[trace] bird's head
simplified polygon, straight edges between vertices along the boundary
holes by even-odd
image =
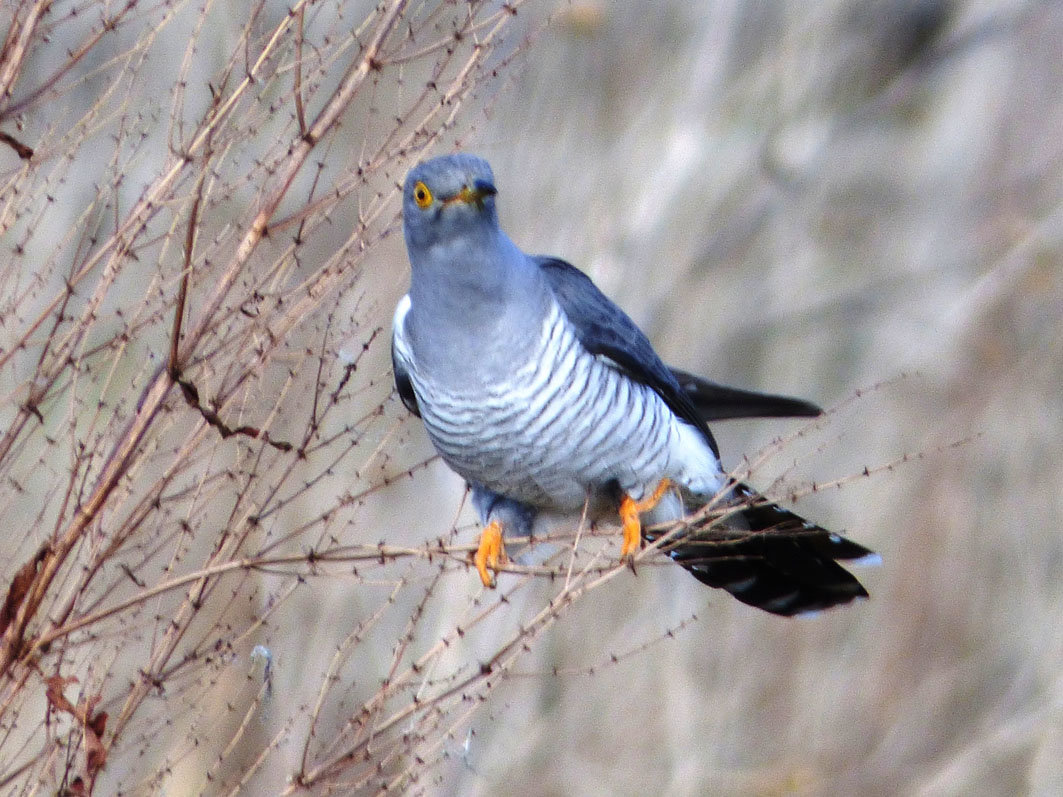
[[[435,158],[416,165],[407,175],[403,191],[403,207],[404,229],[407,245],[411,250],[423,250],[438,244],[446,244],[497,231],[497,219],[494,198],[496,192],[493,175],[489,164],[481,158],[469,154],[459,153]]]

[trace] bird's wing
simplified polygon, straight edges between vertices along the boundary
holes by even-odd
[[[606,357],[631,378],[652,388],[678,417],[699,430],[718,458],[718,447],[701,414],[689,396],[684,392],[674,374],[661,360],[644,334],[626,314],[602,293],[586,275],[567,262],[554,258],[539,256],[533,259],[539,265],[559,304],[584,348],[594,355]]]
[[[400,398],[407,409],[417,417],[421,416],[417,400],[405,362],[398,352],[401,337],[404,333],[404,321],[410,307],[410,297],[406,294],[397,305],[393,320],[393,329],[391,355],[396,388]]]
[[[705,422],[743,418],[793,417],[815,417],[822,414],[822,410],[817,406],[801,399],[746,390],[718,384],[675,368],[670,368],[672,373]]]

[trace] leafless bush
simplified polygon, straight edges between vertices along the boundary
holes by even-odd
[[[490,669],[441,671],[433,665],[464,629],[455,623],[427,651],[412,644],[441,580],[463,556],[447,539],[412,547],[377,544],[387,533],[364,513],[365,497],[424,466],[423,457],[399,462],[391,449],[405,422],[392,405],[385,371],[387,292],[403,275],[384,245],[396,230],[396,187],[407,167],[430,146],[469,133],[525,39],[515,23],[519,3],[241,4],[52,3],[41,0],[7,6],[0,65],[2,300],[2,506],[13,523],[4,545],[6,595],[0,619],[0,783],[6,791],[126,791],[262,789],[344,789],[406,783],[431,768],[459,714],[453,709],[485,684]],[[327,671],[307,663],[296,680],[318,697],[306,705],[274,685],[278,638],[312,647],[299,615],[338,581],[364,605],[361,619],[331,651]],[[520,644],[509,639],[494,656],[502,665]]]
[[[864,793],[1050,790],[1059,777],[1058,493],[1059,339],[1059,13],[1057,4],[882,1],[856,11],[851,4],[663,3],[655,16],[627,4],[562,3],[561,36],[541,40],[522,3],[179,2],[11,0],[0,11],[0,502],[13,527],[0,538],[0,791],[7,793],[292,793],[660,790],[675,793]],[[472,141],[497,167],[504,225],[524,247],[563,255],[589,270],[683,367],[824,401],[913,366],[924,373],[852,404],[740,461],[755,483],[819,520],[820,494],[884,466],[889,490],[830,492],[834,519],[886,557],[867,606],[804,624],[754,617],[645,551],[636,576],[616,568],[612,530],[568,527],[543,544],[553,558],[510,567],[497,592],[481,594],[466,561],[474,535],[457,485],[391,395],[386,327],[406,281],[395,188],[414,159]],[[971,433],[978,443],[900,473],[907,449],[933,451]]]

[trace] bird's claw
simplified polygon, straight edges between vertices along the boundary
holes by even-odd
[[[503,545],[501,524],[496,520],[489,523],[483,530],[481,534],[478,548],[474,556],[474,563],[484,586],[490,588],[496,588],[496,577],[490,570],[497,571],[500,565],[505,563],[507,559]]]
[[[620,555],[621,560],[629,563],[634,573],[634,556],[641,546],[643,541],[642,536],[640,513],[652,510],[660,501],[672,485],[670,479],[665,478],[660,481],[651,495],[641,501],[637,501],[625,494],[621,499],[619,510],[623,531],[623,540]]]

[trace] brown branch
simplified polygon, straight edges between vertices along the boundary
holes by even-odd
[[[6,132],[0,131],[0,143],[6,144],[12,148],[21,159],[26,160],[30,160],[34,154],[34,150],[30,147],[22,143]]]
[[[260,440],[277,449],[285,452],[292,451],[294,447],[291,443],[272,439],[267,430],[248,425],[243,425],[234,428],[227,425],[220,417],[216,411],[206,406],[201,402],[198,390],[192,382],[183,378],[175,378],[176,383],[180,388],[183,396],[188,404],[199,412],[205,422],[217,430],[223,439],[227,439],[233,436],[245,436]]]
[[[38,87],[32,90],[17,102],[7,106],[5,101],[10,99],[10,90],[17,78],[17,73],[13,73],[13,79],[8,77],[4,72],[0,73],[0,118],[5,118],[22,112],[43,95],[54,88],[62,78],[72,70],[109,33],[116,31],[121,21],[137,4],[138,0],[127,0],[126,5],[112,16],[102,21],[95,33],[76,49],[69,52],[67,60],[51,75],[44,79]],[[33,14],[23,26],[23,35],[20,40],[24,40],[27,44],[40,17],[48,12],[53,0],[41,0],[36,5],[42,12]],[[7,80],[11,80],[10,87]],[[19,54],[24,57],[24,53]]]
[[[17,11],[8,31],[0,53],[0,117],[6,115],[15,84],[20,74],[37,26],[50,9],[51,0],[39,0],[31,5],[28,14],[19,22]]]
[[[35,617],[51,585],[84,531],[93,523],[134,460],[139,447],[162,407],[174,381],[169,368],[165,366],[156,371],[137,403],[137,410],[110,454],[87,501],[77,511],[72,521],[44,556],[35,579],[0,642],[0,674],[5,674],[25,652],[24,638],[30,620]],[[307,132],[293,146],[276,183],[253,220],[234,257],[205,306],[199,320],[186,337],[183,361],[212,326],[226,295],[266,232],[268,221],[315,145],[333,126],[374,68],[380,51],[406,4],[406,0],[396,0],[382,14],[372,39]],[[114,233],[108,245],[114,245],[116,258],[125,251],[136,230],[141,230],[160,205],[162,193],[190,163],[190,157],[179,160],[136,205],[125,222]],[[207,144],[215,128],[253,81],[253,73],[265,60],[272,48],[267,46],[245,78],[226,102],[213,106],[210,120],[188,148],[189,155]],[[249,426],[229,432],[260,437],[261,433]],[[107,249],[106,245],[78,273],[85,274]],[[274,33],[270,43],[275,46],[286,21]],[[2,87],[3,71],[0,67],[0,83]]]
[[[182,369],[178,359],[180,338],[186,306],[192,267],[196,230],[198,226],[200,209],[209,161],[209,142],[207,143],[208,156],[196,185],[196,194],[189,214],[184,245],[184,261],[177,295],[168,360],[168,368],[171,376],[175,381],[179,380]]]
[[[301,6],[296,13],[297,17],[297,26],[295,43],[294,85],[293,89],[296,114],[300,137],[305,136],[307,132],[307,127],[303,102],[302,87],[303,50],[305,31],[305,6]]]
[[[186,348],[193,349],[210,327],[227,294],[267,231],[270,219],[315,145],[332,128],[371,72],[375,69],[377,56],[406,5],[408,0],[395,0],[382,16],[372,39],[365,48],[361,57],[346,74],[330,100],[322,110],[306,132],[293,146],[276,179],[275,186],[270,190],[240,243],[229,266],[219,279],[217,287],[205,304],[198,322],[188,334]]]
[[[35,578],[18,610],[14,620],[7,628],[0,642],[0,674],[8,673],[12,664],[25,653],[24,638],[28,624],[37,613],[53,581],[86,528],[95,521],[118,482],[127,471],[140,444],[159,411],[172,384],[165,368],[160,368],[141,396],[137,412],[127,426],[104,466],[87,501],[78,508],[69,526],[43,555]]]

